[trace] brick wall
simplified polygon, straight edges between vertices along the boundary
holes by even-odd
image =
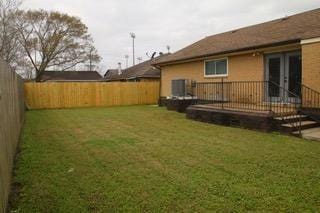
[[[264,81],[264,54],[271,53],[294,51],[301,49],[301,43],[294,43],[294,44],[272,47],[263,48],[240,53],[228,57],[229,73],[228,77],[224,79],[227,81]],[[199,61],[161,67],[162,68],[161,91],[161,96],[171,96],[171,79],[186,79],[195,80],[199,82],[208,82],[221,81],[221,78],[204,78],[204,60],[199,60]],[[303,67],[306,71],[303,70],[304,75],[303,80],[305,84],[315,88],[316,90],[320,91],[320,84],[316,82],[320,82],[320,74],[319,70],[320,64],[320,43],[312,44],[304,45],[304,49],[302,53],[303,61]],[[253,52],[260,52],[259,56],[253,56]],[[308,73],[309,77],[305,74]]]
[[[263,81],[264,78],[263,55],[255,56],[254,57],[252,53],[248,54],[233,56],[228,57],[228,76],[224,79],[227,81]],[[192,62],[162,67],[162,76],[161,83],[162,81],[161,90],[161,96],[171,96],[171,80],[176,79],[187,79],[194,80],[198,82],[206,82],[221,81],[221,78],[204,78],[204,61],[202,60],[200,61]]]
[[[303,68],[302,76],[302,80],[303,84],[315,90],[320,92],[320,42],[316,43],[306,44],[302,45],[302,70]]]

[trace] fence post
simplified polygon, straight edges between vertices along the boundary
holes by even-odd
[[[197,84],[195,80],[191,80],[192,97],[192,104],[197,104],[198,102],[199,101],[194,99],[198,99],[197,94]]]
[[[300,107],[298,102],[298,107],[296,106],[294,107],[298,108],[299,123],[299,136],[302,137],[301,130],[302,117],[301,119],[302,112],[301,114],[302,111],[301,104]],[[298,101],[296,97],[296,101],[294,102],[297,102]]]
[[[269,111],[271,114],[272,110],[272,99],[270,94],[271,94],[270,88],[271,89],[270,85],[270,81],[266,81],[265,83],[264,81],[265,87],[265,91],[267,91],[267,93],[269,104],[268,102],[269,106]]]
[[[224,109],[224,80],[225,79],[221,78],[222,84],[222,109]]]

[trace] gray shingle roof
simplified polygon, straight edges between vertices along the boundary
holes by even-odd
[[[192,59],[233,52],[274,45],[285,43],[296,42],[305,39],[320,37],[320,8],[280,19],[278,19],[260,24],[254,25],[207,37],[176,52],[167,57],[156,62],[155,64],[162,64]]]
[[[113,77],[114,76],[118,75],[118,69],[108,69],[106,73],[105,72],[104,77],[105,79],[109,79]]]
[[[102,79],[101,75],[97,72],[95,71],[46,71],[42,73],[40,80],[43,81],[98,81]]]
[[[157,57],[141,63],[123,70],[121,75],[118,75],[118,70],[116,69],[112,69],[108,71],[105,75],[105,79],[111,81],[124,80],[128,79],[143,78],[160,78],[160,70],[152,65],[154,63],[163,58],[167,57],[170,54],[164,54]]]

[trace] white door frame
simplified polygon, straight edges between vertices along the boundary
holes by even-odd
[[[273,82],[275,83],[279,85],[279,86],[283,88],[284,86],[284,70],[285,66],[284,61],[284,55],[281,53],[272,53],[274,54],[269,54],[265,55],[265,78],[266,82],[269,82],[270,80],[270,73],[269,60],[272,59],[277,59],[277,57],[280,61],[279,68],[279,82]],[[267,90],[266,95],[266,100],[273,102],[282,102],[284,101],[282,92],[284,92],[279,88],[278,94],[279,93],[277,96],[270,96],[269,94],[271,86],[275,88],[276,86],[271,83],[269,83],[266,87]]]
[[[301,51],[291,51],[289,52],[273,53],[265,55],[265,81],[268,82],[270,81],[270,77],[269,62],[270,59],[278,58],[280,59],[279,70],[279,82],[273,82],[277,84],[282,88],[279,88],[279,95],[277,96],[271,96],[270,98],[269,92],[271,86],[272,88],[272,83],[266,86],[267,91],[266,92],[265,96],[265,100],[268,101],[280,103],[296,103],[300,102],[300,98],[298,101],[296,97],[290,97],[287,91],[289,91],[289,72],[289,58],[290,56],[299,55],[301,56]]]
[[[293,51],[285,53],[285,74],[284,83],[285,87],[284,87],[287,91],[291,91],[289,90],[290,78],[289,61],[289,57],[292,56],[300,56],[301,58],[301,51]],[[299,103],[301,102],[300,98],[298,99],[295,97],[290,97],[290,94],[286,93],[285,98],[286,101],[290,103]],[[295,85],[295,87],[299,86],[300,88],[300,85]],[[302,72],[302,71],[303,70],[299,71]],[[298,95],[300,94],[295,94]]]

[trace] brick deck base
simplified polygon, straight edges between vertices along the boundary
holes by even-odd
[[[258,130],[266,132],[270,132],[276,129],[273,118],[272,114],[262,113],[246,112],[226,110],[220,109],[200,108],[202,107],[196,106],[191,106],[187,108],[186,113],[187,118],[195,120],[209,123],[213,123],[228,126],[235,126],[250,129]]]

